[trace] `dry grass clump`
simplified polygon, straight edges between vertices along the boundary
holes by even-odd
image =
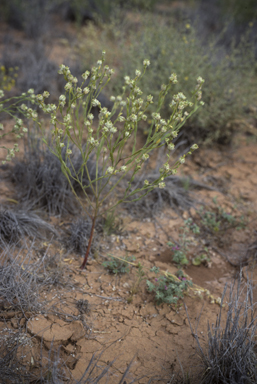
[[[53,226],[48,223],[42,219],[36,214],[22,209],[16,211],[11,209],[4,209],[2,206],[0,209],[0,246],[4,247],[6,243],[11,244],[18,242],[22,238],[26,236],[33,238],[36,237],[42,239],[46,237],[46,234],[53,234],[57,235],[57,233],[53,227]]]
[[[28,369],[24,364],[21,351],[27,347],[31,348],[31,338],[25,333],[20,329],[14,331],[7,327],[1,329],[0,334],[0,340],[1,344],[0,351],[0,384],[16,384],[31,383],[33,376],[28,370]]]
[[[77,220],[71,223],[63,238],[64,242],[65,245],[68,250],[73,251],[81,255],[85,253],[87,248],[88,240],[90,236],[91,227],[92,223],[90,219],[86,219],[82,217]]]
[[[216,190],[213,188],[200,182],[193,180],[192,178],[176,176],[170,176],[165,179],[166,188],[162,189],[158,188],[154,189],[139,201],[127,203],[127,208],[133,215],[142,217],[142,215],[145,217],[154,216],[159,213],[165,206],[171,207],[176,213],[180,214],[184,211],[196,206],[199,200],[193,192],[196,189],[205,189]],[[150,173],[141,177],[134,181],[134,188],[146,178],[150,182],[156,178],[157,173]],[[137,198],[136,194],[133,198]]]
[[[194,200],[190,194],[185,188],[186,183],[188,183],[187,180],[176,176],[170,176],[165,179],[166,188],[162,189],[158,188],[154,189],[146,196],[139,201],[127,204],[129,211],[136,215],[145,215],[143,216],[156,215],[166,205],[171,207],[176,211],[184,210],[188,209],[194,205]],[[150,182],[156,178],[156,175],[147,176],[147,180]]]
[[[215,325],[208,325],[208,338],[207,351],[200,343],[197,332],[193,334],[197,342],[198,352],[201,358],[203,367],[203,375],[199,383],[204,384],[236,384],[257,383],[257,361],[255,336],[257,325],[256,321],[255,306],[253,299],[253,287],[252,282],[248,280],[243,288],[240,282],[241,280],[241,273],[237,283],[235,283],[231,286],[228,299],[225,307],[227,310],[225,325],[222,325],[223,310],[222,305],[225,301],[226,287],[225,287],[221,303],[221,308],[218,316]]]
[[[18,198],[23,203],[32,208],[39,207],[45,209],[50,215],[67,214],[72,214],[77,213],[78,205],[69,183],[62,172],[59,159],[41,142],[35,138],[34,133],[28,136],[28,143],[23,158],[16,160],[11,172],[11,178],[17,189]],[[80,175],[82,171],[82,155],[73,149],[74,154],[71,158],[71,162],[68,165],[72,174],[75,172]],[[93,160],[89,159],[87,165],[93,180],[95,166]],[[73,180],[71,185],[77,193],[80,193],[81,188],[77,182]],[[83,185],[90,185],[85,171],[83,172],[82,181]],[[62,154],[65,158],[65,147]]]
[[[44,209],[50,214],[52,215],[75,212],[76,208],[76,202],[69,185],[61,170],[60,161],[47,149],[43,149],[39,144],[35,147],[29,147],[25,153],[23,159],[16,161],[11,174],[12,179],[17,189],[18,199],[27,204],[32,208],[39,207]]]
[[[36,250],[36,244],[32,241],[29,245],[23,242],[19,250],[15,244],[4,248],[0,256],[0,308],[3,310],[8,310],[30,314],[39,312],[44,313],[51,311],[51,302],[42,298],[42,292],[51,290],[53,287],[60,288],[64,286],[71,287],[71,285],[63,278],[66,270],[59,253],[55,253],[51,255],[48,248],[42,252]]]
[[[37,276],[39,264],[32,261],[32,247],[27,248],[23,247],[16,253],[15,247],[6,247],[6,249],[2,252],[0,262],[0,304],[4,310],[6,308],[23,312],[36,312],[43,309],[43,304],[39,301],[40,294],[40,287],[37,281]]]

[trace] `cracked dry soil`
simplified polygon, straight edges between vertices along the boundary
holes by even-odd
[[[187,316],[181,300],[177,307],[164,304],[156,306],[153,295],[147,292],[144,279],[138,284],[137,268],[131,268],[130,273],[118,276],[110,275],[102,265],[104,255],[111,254],[119,256],[132,255],[144,266],[147,278],[151,279],[155,275],[148,270],[154,266],[175,273],[178,269],[172,261],[172,252],[167,245],[168,239],[178,239],[184,219],[190,216],[197,219],[197,213],[194,208],[180,216],[167,207],[158,217],[135,220],[122,210],[118,213],[123,220],[122,230],[123,235],[112,235],[101,240],[101,253],[94,259],[89,260],[87,270],[79,271],[81,260],[76,254],[62,255],[63,280],[68,286],[49,291],[42,292],[42,299],[52,303],[51,311],[39,313],[21,313],[2,307],[0,314],[0,336],[7,334],[6,327],[13,332],[20,327],[29,342],[23,348],[23,363],[33,370],[38,369],[33,364],[42,353],[45,357],[53,348],[60,348],[60,353],[75,380],[81,377],[94,353],[103,351],[98,364],[105,366],[114,360],[113,366],[114,372],[110,382],[117,383],[133,358],[129,376],[138,378],[138,383],[146,383],[153,375],[163,377],[180,370],[180,364],[185,372],[191,372],[197,375],[200,368],[200,361],[196,353],[196,343],[191,333]],[[240,262],[244,263],[243,278],[246,277],[246,267],[253,277],[255,302],[257,298],[256,282],[257,276],[254,260],[245,260],[247,249],[254,239],[254,231],[256,227],[257,185],[257,145],[253,143],[249,144],[245,143],[232,150],[207,149],[201,150],[181,170],[185,175],[190,174],[193,178],[215,185],[219,183],[223,192],[200,190],[196,195],[212,206],[214,196],[221,206],[228,211],[243,213],[247,219],[247,225],[239,230],[235,228],[229,229],[215,238],[209,245],[211,257],[208,265],[193,266],[190,262],[185,271],[195,284],[209,290],[214,297],[220,297],[227,282],[231,282],[238,272]],[[207,323],[213,324],[220,309],[217,304],[211,304],[209,298],[203,294],[201,298],[191,289],[184,298],[192,324],[197,327],[197,332],[204,346],[207,336]],[[8,183],[1,181],[1,198],[3,202],[13,194]],[[61,252],[56,244],[50,244],[49,253]],[[197,249],[191,247],[188,255],[189,259],[195,256]],[[61,222],[54,218],[57,227]]]

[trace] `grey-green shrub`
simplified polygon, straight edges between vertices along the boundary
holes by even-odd
[[[78,49],[84,60],[85,65],[89,64],[94,56],[99,57],[100,49],[109,45],[113,48],[107,60],[117,67],[117,74],[114,86],[109,87],[109,93],[114,95],[121,94],[123,79],[125,75],[132,75],[134,68],[137,68],[144,58],[148,57],[152,63],[147,76],[140,83],[140,88],[146,93],[151,93],[156,100],[161,86],[171,71],[175,72],[186,96],[189,97],[194,86],[193,79],[200,75],[206,80],[203,95],[205,107],[200,110],[185,123],[186,135],[191,143],[195,139],[209,142],[213,140],[225,143],[229,141],[237,119],[248,115],[247,107],[256,101],[256,65],[253,46],[249,41],[247,32],[237,46],[233,41],[229,49],[223,47],[216,41],[204,41],[200,39],[192,25],[188,24],[179,25],[173,20],[149,13],[140,15],[139,22],[135,23],[126,17],[123,22],[117,13],[111,23],[105,24],[100,31],[92,25],[84,31],[90,36],[86,41],[82,35]],[[168,113],[169,97],[163,107],[163,116]],[[94,39],[97,39],[98,46],[94,45]],[[178,85],[174,85],[174,93]],[[90,43],[90,50],[87,49]],[[140,127],[144,130],[145,126]]]

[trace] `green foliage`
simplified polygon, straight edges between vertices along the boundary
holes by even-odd
[[[193,222],[192,218],[188,218],[188,219],[184,221],[185,226],[191,231],[195,234],[200,234],[200,230],[199,226],[195,223]]]
[[[124,261],[113,257],[109,258],[111,259],[101,264],[107,269],[108,269],[109,273],[116,274],[122,274],[129,273],[130,267],[129,269],[130,266],[128,262],[133,262],[135,259],[135,257],[131,256],[133,257],[126,257],[125,256]]]
[[[200,208],[199,212],[198,212],[201,218],[201,222],[204,227],[206,227],[213,233],[226,230],[226,229],[234,227],[239,230],[245,228],[246,224],[243,215],[238,219],[230,213],[226,212],[221,206],[219,206],[217,201],[214,197],[213,201],[215,204],[215,209],[212,211],[205,211],[203,206]]]
[[[92,38],[97,39],[98,46],[88,50],[88,44],[93,45],[92,40],[84,38],[82,34],[78,50],[87,66],[92,60],[92,55],[100,55],[98,50],[109,45],[111,49],[108,59],[117,69],[116,82],[107,89],[111,95],[119,95],[122,90],[124,75],[132,76],[135,69],[146,56],[151,60],[151,68],[148,75],[140,81],[140,87],[146,94],[151,93],[156,100],[160,90],[160,85],[164,82],[171,70],[176,73],[186,96],[190,96],[193,86],[193,79],[200,75],[205,79],[205,87],[203,93],[204,107],[200,110],[185,123],[185,127],[190,127],[190,130],[183,131],[190,141],[197,139],[209,143],[214,140],[225,143],[229,141],[238,118],[243,116],[248,117],[247,107],[256,101],[256,62],[254,54],[254,45],[249,42],[248,34],[243,35],[238,45],[232,42],[230,47],[225,49],[217,43],[223,38],[219,36],[215,41],[211,40],[203,42],[197,34],[193,26],[189,24],[177,25],[176,21],[148,13],[137,15],[140,25],[134,25],[131,19],[115,16],[111,23],[103,25],[101,32],[91,25]],[[164,116],[169,114],[169,104],[171,100],[168,96],[163,106]],[[144,124],[140,124],[140,129],[147,134],[149,128]],[[179,85],[174,85],[173,89],[177,93]],[[147,118],[151,121],[151,109]],[[89,33],[87,28],[84,33]]]
[[[169,242],[168,243],[168,244],[171,248],[173,252],[172,259],[175,263],[182,267],[182,266],[187,265],[189,261],[188,261],[185,250],[185,248],[184,246],[181,250],[179,246],[174,244],[175,243]]]
[[[218,217],[217,213],[209,211],[203,211],[203,206],[200,211],[201,213],[201,218],[202,216],[201,222],[203,226],[208,228],[213,232],[218,232],[220,229],[221,220],[218,220],[219,215]]]
[[[192,282],[188,280],[182,275],[183,277],[180,276],[181,281],[177,281],[172,276],[166,275],[159,275],[159,268],[154,267],[150,270],[155,273],[159,276],[155,278],[155,282],[153,283],[147,279],[147,288],[149,292],[155,292],[155,299],[158,305],[162,303],[172,304],[176,304],[180,298],[183,298],[184,294],[187,290],[189,286],[192,286]],[[181,271],[180,274],[181,276]]]
[[[76,21],[81,26],[83,15],[83,11],[86,11],[92,14],[93,17],[101,26],[103,22],[110,22],[114,15],[122,11],[120,9],[127,10],[153,10],[157,0],[131,0],[128,2],[124,2],[120,0],[94,0],[94,2],[87,0],[69,0],[69,3],[75,15]]]
[[[194,266],[198,266],[202,264],[207,264],[207,266],[210,261],[209,251],[207,247],[205,247],[205,253],[200,254],[202,255],[196,256],[196,257],[192,259],[192,263]]]

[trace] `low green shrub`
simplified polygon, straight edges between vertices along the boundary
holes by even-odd
[[[173,262],[174,262],[178,265],[182,267],[183,266],[188,264],[189,262],[186,255],[186,249],[183,249],[184,247],[182,249],[178,246],[171,242],[168,243],[168,244],[171,248],[173,252],[172,258]]]
[[[152,64],[148,76],[141,80],[139,85],[144,93],[151,93],[157,100],[161,85],[172,70],[176,73],[187,98],[191,95],[194,78],[200,75],[205,79],[205,87],[203,93],[205,107],[200,110],[186,122],[183,133],[190,143],[194,140],[208,142],[214,141],[222,143],[228,143],[236,126],[236,120],[240,117],[248,117],[248,107],[257,101],[256,88],[257,81],[256,72],[256,62],[254,52],[254,45],[249,42],[249,33],[244,34],[238,44],[233,41],[229,48],[223,48],[219,43],[223,36],[203,42],[193,26],[189,24],[178,25],[175,20],[149,13],[137,14],[136,22],[129,17],[115,15],[111,23],[102,24],[101,30],[93,25],[85,28],[81,36],[78,51],[84,61],[85,66],[89,65],[103,47],[110,46],[108,60],[113,67],[117,69],[116,80],[108,89],[109,95],[118,95],[122,92],[123,80],[125,74],[131,76],[135,67],[139,65],[145,57],[149,58]],[[171,100],[168,96],[163,106],[163,116],[167,118],[169,111],[168,106]],[[147,125],[141,124],[139,128],[147,134]],[[151,120],[151,108],[148,114],[148,119]],[[177,84],[172,88],[177,91]]]
[[[158,304],[164,303],[171,304],[177,304],[178,300],[184,296],[184,292],[189,288],[187,287],[192,286],[192,282],[186,279],[182,271],[180,271],[178,279],[175,280],[175,278],[169,274],[165,275],[159,273],[159,268],[154,267],[149,271],[155,272],[157,276],[154,283],[148,280],[147,281],[147,288],[149,292],[155,292],[155,299]]]
[[[193,258],[192,260],[192,264],[195,266],[201,266],[199,265],[203,264],[208,266],[208,264],[211,260],[209,255],[209,251],[207,247],[205,247],[205,253],[200,254],[200,255]]]

